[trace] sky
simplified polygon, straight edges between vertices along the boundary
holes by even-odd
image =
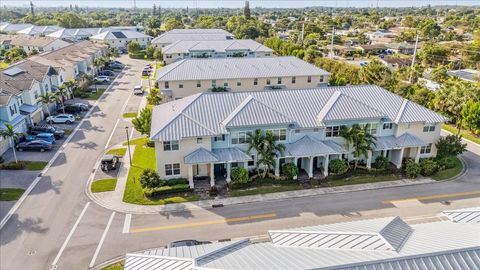
[[[469,6],[476,5],[480,5],[480,0],[377,0],[290,0],[256,0],[250,1],[250,7],[281,8],[297,8],[313,6],[342,7],[376,7],[378,2],[378,7],[405,7],[433,5],[465,5]],[[178,8],[183,8],[187,7],[194,8],[214,8],[218,7],[233,8],[243,7],[245,0],[225,0],[221,1],[215,0],[198,0],[194,1],[176,0],[136,0],[136,7],[143,7],[150,8],[155,4],[167,8],[171,7]],[[55,7],[63,6],[67,7],[71,4],[83,7],[120,7],[129,8],[134,6],[134,0],[41,0],[31,0],[35,6],[42,6]],[[0,0],[0,5],[13,6],[21,6],[28,7],[30,0]]]

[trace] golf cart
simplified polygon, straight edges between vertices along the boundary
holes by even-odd
[[[101,167],[102,171],[108,172],[108,171],[116,169],[119,163],[119,157],[114,155],[104,155],[101,161]]]

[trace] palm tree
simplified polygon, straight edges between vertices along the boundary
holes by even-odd
[[[48,92],[43,95],[41,95],[38,99],[38,103],[40,103],[44,106],[46,106],[49,117],[51,115],[49,107],[49,105],[56,101],[58,98],[55,94]]]
[[[18,163],[17,157],[16,155],[15,144],[18,140],[18,133],[15,132],[14,127],[10,124],[6,123],[5,125],[5,129],[1,129],[0,132],[0,137],[9,141],[13,146],[12,148],[15,161],[15,163]]]
[[[60,88],[65,87],[72,96],[72,98],[74,98],[73,93],[74,88],[77,86],[77,82],[74,80],[70,80],[65,82],[60,86]]]
[[[94,59],[93,64],[96,68],[98,73],[98,69],[105,66],[106,62],[106,59],[103,57],[98,57]]]
[[[278,137],[274,136],[272,132],[268,131],[264,134],[261,130],[255,130],[255,132],[248,134],[248,138],[249,146],[246,152],[250,153],[254,149],[257,153],[258,158],[257,163],[257,172],[259,172],[259,167],[263,167],[263,177],[265,177],[269,170],[275,167],[276,163],[275,157],[277,153],[281,153],[285,150],[285,146],[278,142]]]
[[[69,91],[65,85],[63,83],[59,88],[57,93],[56,93],[58,96],[58,100],[60,101],[62,105],[63,113],[65,113],[64,102],[64,100],[68,94],[68,90]]]
[[[356,169],[358,164],[358,158],[362,156],[368,156],[368,152],[371,150],[371,146],[375,144],[376,139],[369,131],[370,125],[368,124],[363,127],[357,124],[353,124],[351,128],[342,127],[340,131],[340,136],[343,137],[346,141],[348,152],[350,152],[350,146],[354,149],[352,153],[354,157],[354,169]]]

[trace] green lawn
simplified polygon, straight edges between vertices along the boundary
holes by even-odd
[[[8,68],[9,64],[2,61],[0,61],[0,69],[4,69]]]
[[[133,118],[137,116],[137,112],[127,112],[123,114],[123,118]]]
[[[148,138],[144,137],[139,137],[141,138],[131,139],[130,141],[130,145],[134,145],[141,146],[146,144],[149,140]],[[123,146],[127,146],[127,142],[125,142],[124,141]]]
[[[32,171],[45,169],[43,168],[49,163],[45,161],[21,161],[25,163],[25,170],[30,170]]]
[[[259,186],[254,188],[242,190],[234,190],[230,191],[230,196],[232,197],[236,197],[252,195],[265,194],[272,193],[289,191],[302,189],[302,186],[298,185],[286,185],[282,186],[270,185],[265,185],[263,186]]]
[[[106,154],[120,156],[124,156],[127,150],[127,148],[113,148],[115,149],[111,149],[106,152]]]
[[[187,196],[174,196],[156,200],[151,200],[145,197],[141,186],[138,180],[142,171],[145,169],[150,168],[156,170],[155,153],[155,148],[143,146],[147,139],[142,137],[143,141],[139,140],[132,158],[132,166],[129,171],[123,201],[127,203],[149,205],[156,205],[194,201],[199,200],[198,196],[194,194]]]
[[[101,269],[102,270],[122,270],[124,269],[125,261],[123,260],[117,263],[112,264]]]
[[[449,179],[461,173],[463,169],[463,165],[461,161],[456,157],[455,158],[455,167],[450,169],[445,169],[447,170],[440,171],[435,174],[431,176],[431,178],[438,181],[443,180]]]
[[[85,99],[90,100],[95,100],[99,99],[102,94],[104,93],[105,89],[106,88],[97,88],[99,89],[95,92],[93,92],[89,93],[88,97]]]
[[[355,175],[344,179],[332,180],[328,181],[329,185],[333,187],[337,186],[352,185],[370,183],[399,180],[403,178],[402,176],[394,174],[378,175],[367,174],[365,175]]]
[[[103,179],[94,181],[91,186],[91,192],[95,193],[100,192],[111,191],[115,190],[117,179],[115,178],[110,178],[108,179]]]
[[[480,137],[473,134],[470,131],[462,129],[459,134],[463,136],[462,137],[478,144],[480,144]],[[448,131],[454,134],[457,134],[458,132],[457,128],[453,126],[445,124],[442,127],[443,129]]]
[[[0,188],[0,201],[12,201],[17,200],[21,197],[25,190],[24,189],[14,188]]]

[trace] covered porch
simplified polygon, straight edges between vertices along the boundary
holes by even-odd
[[[375,157],[381,155],[388,158],[390,162],[394,164],[398,170],[401,168],[404,159],[409,158],[413,159],[417,163],[419,162],[421,155],[421,147],[429,144],[421,139],[409,133],[405,133],[398,137],[390,136],[382,137],[378,137],[374,149],[373,156]]]

